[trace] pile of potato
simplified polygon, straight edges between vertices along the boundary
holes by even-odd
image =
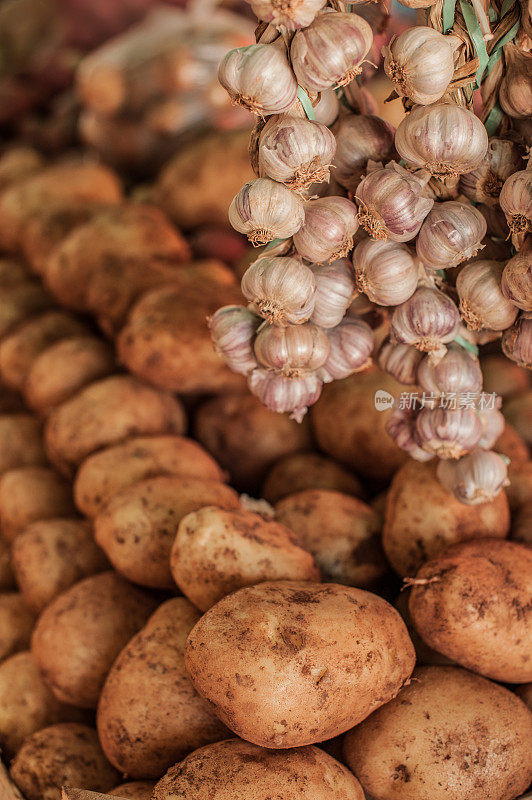
[[[508,424],[496,448],[511,457],[511,485],[492,502],[471,507],[460,503],[438,483],[432,463],[411,462],[384,432],[387,413],[376,410],[373,396],[379,388],[398,396],[403,388],[375,368],[328,386],[310,416],[300,424],[266,410],[213,352],[204,319],[220,305],[241,301],[235,269],[213,255],[202,259],[159,205],[126,198],[116,174],[88,160],[72,160],[45,167],[36,157],[30,170],[11,153],[9,170],[0,158],[0,493],[0,747],[12,780],[27,800],[60,800],[62,785],[140,800],[511,800],[525,794],[532,780],[532,384],[529,374],[495,354],[484,361],[487,389],[503,395]],[[204,224],[200,213],[186,228]]]

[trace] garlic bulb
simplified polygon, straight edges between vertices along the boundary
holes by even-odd
[[[353,237],[358,228],[357,208],[349,199],[335,196],[311,200],[305,205],[304,214],[304,223],[294,235],[293,240],[298,253],[304,258],[315,263],[320,263],[346,257],[353,245]]]
[[[486,328],[497,331],[505,330],[514,322],[519,311],[504,295],[501,288],[501,282],[503,266],[500,262],[488,260],[478,260],[463,267],[457,278],[456,286],[460,301],[460,313],[468,328],[472,330],[479,330]]]
[[[313,108],[316,119],[316,121],[328,127],[332,125],[339,115],[340,103],[338,97],[333,89],[328,89],[321,92],[317,103]]]
[[[492,501],[499,493],[504,486],[508,485],[507,466],[502,457],[493,452],[479,449],[457,461],[443,461],[438,464],[437,471],[437,476],[442,485],[461,502],[467,505],[474,505]]]
[[[396,132],[395,142],[397,151],[407,163],[419,168],[423,168],[437,176],[450,176],[473,171],[480,164],[486,153],[488,145],[488,138],[486,129],[478,117],[467,109],[454,103],[438,103],[427,106],[416,106],[400,123]]]
[[[505,428],[505,419],[499,408],[480,408],[477,413],[481,423],[482,429],[482,435],[478,443],[478,447],[487,450],[492,449],[503,432]]]
[[[527,315],[522,315],[513,326],[504,332],[502,339],[502,348],[505,355],[511,360],[520,366],[530,369],[532,369],[532,318]]]
[[[289,377],[296,377],[308,372],[314,371],[326,361],[330,348],[329,341],[324,330],[310,322],[299,325],[293,325],[281,328],[273,325],[263,327],[256,336],[254,347],[255,355],[260,364],[265,367],[280,372]]]
[[[254,312],[243,306],[226,306],[219,309],[208,319],[208,323],[215,350],[224,357],[230,369],[237,373],[246,374],[258,366],[253,349],[253,342],[258,328],[262,321]]]
[[[414,347],[403,344],[395,344],[387,339],[383,344],[380,350],[378,358],[378,363],[381,369],[391,375],[399,382],[408,385],[415,385],[417,382],[417,372],[420,361],[423,357],[423,353]]]
[[[475,170],[461,175],[459,185],[461,192],[471,200],[477,203],[482,203],[488,206],[496,206],[503,185],[507,178],[522,166],[522,149],[516,142],[500,138],[494,137],[489,140],[488,149],[485,156]]]
[[[446,352],[445,344],[451,342],[455,337],[460,321],[459,312],[454,302],[447,296],[438,290],[430,287],[420,286],[411,298],[396,308],[392,316],[390,327],[391,334],[394,340],[401,343],[413,345],[420,350],[432,354],[434,360],[439,360]]]
[[[245,184],[232,201],[229,211],[229,220],[234,229],[247,235],[250,242],[255,246],[267,243],[276,238],[283,239],[288,238],[298,231],[305,219],[305,213],[302,201],[298,194],[293,192],[278,182],[265,178],[258,178]]]
[[[417,381],[424,390],[438,395],[443,394],[481,393],[483,380],[480,365],[477,359],[464,348],[459,345],[451,343],[448,348],[447,352],[437,364],[432,363],[428,357],[424,357],[419,366],[417,374]]]
[[[309,407],[317,401],[321,393],[323,383],[314,372],[301,377],[290,378],[266,369],[258,369],[253,371],[248,378],[248,384],[251,392],[269,409],[278,413],[290,413],[290,417],[301,423]]]
[[[464,261],[473,257],[484,246],[480,243],[486,234],[487,228],[486,221],[483,216],[474,206],[457,201],[449,201],[435,204],[423,222],[416,243],[417,254],[422,263],[433,269],[442,269],[455,267]]]
[[[532,55],[528,52],[523,52],[514,44],[510,42],[504,48],[505,69],[499,91],[499,102],[504,112],[509,116],[515,119],[526,119],[530,118],[532,107],[532,83],[530,79],[532,72]],[[523,15],[530,13],[524,6]]]
[[[260,316],[278,325],[299,324],[310,319],[314,306],[316,284],[313,272],[298,259],[290,257],[269,257],[265,256],[260,258],[249,267],[242,278],[241,287],[245,297],[254,304]]]
[[[367,368],[371,362],[371,354],[373,350],[373,334],[370,327],[364,322],[355,318],[347,318],[334,328],[327,330],[330,346],[329,355],[323,366],[316,372],[320,379],[326,383],[341,379]]]
[[[284,115],[270,118],[261,133],[259,142],[258,159],[260,174],[281,182],[291,189],[300,190],[307,188],[314,182],[328,181],[330,173],[329,169],[336,149],[336,141],[333,133],[323,124],[306,119]]]
[[[369,161],[382,162],[390,160],[395,152],[394,140],[395,130],[389,123],[377,116],[369,115],[356,115],[350,114],[340,117],[334,128],[334,133],[336,137],[336,154],[333,162],[334,166],[334,176],[338,183],[350,191],[355,192]]]
[[[532,169],[526,169],[512,174],[505,182],[499,195],[499,204],[506,217],[509,228],[515,235],[532,230]]]
[[[489,206],[485,204],[481,204],[477,206],[477,210],[484,216],[487,224],[487,231],[489,236],[506,241],[510,235],[510,231],[507,223],[506,218],[499,205],[495,206]]]
[[[359,207],[359,223],[373,239],[384,239],[389,238],[397,242],[405,242],[414,238],[418,233],[422,223],[434,204],[434,200],[423,197],[423,189],[426,181],[410,173],[392,160],[385,167],[379,166],[369,171],[357,187],[356,197]]]
[[[471,408],[460,408],[456,410],[450,410],[442,408],[422,408],[416,419],[416,438],[420,446],[426,451],[443,459],[456,459],[475,449],[482,435],[482,426],[475,410]]]
[[[392,37],[388,46],[383,48],[384,62],[384,70],[392,82],[397,94],[408,98],[417,104],[428,105],[440,99],[446,91],[454,72],[454,51],[459,40],[442,34],[432,28],[424,26],[415,26],[404,31],[397,37]]]
[[[315,278],[316,288],[314,310],[311,317],[311,321],[323,328],[333,328],[341,322],[356,293],[353,269],[348,259],[344,258],[322,266],[310,266]]]
[[[356,115],[377,115],[379,108],[378,104],[373,96],[367,88],[361,85],[355,80],[343,87],[344,97],[350,108]]]
[[[395,408],[389,416],[385,424],[385,428],[387,432],[399,448],[406,452],[414,459],[421,462],[425,462],[434,458],[434,454],[428,452],[422,449],[416,440],[415,429],[416,414],[411,410]]]
[[[319,92],[334,86],[342,86],[351,82],[361,71],[361,65],[373,42],[373,37],[370,25],[363,18],[352,13],[337,12],[320,14],[306,29],[297,31],[293,38],[290,53],[292,66],[300,85],[308,92]]]
[[[418,267],[414,258],[407,245],[389,240],[378,240],[366,239],[359,243],[354,250],[352,258],[355,271],[356,283],[359,290],[365,293],[372,302],[385,306],[396,306],[406,301],[415,292],[418,281]]]
[[[308,27],[322,7],[326,4],[327,0],[280,0],[248,0],[253,11],[259,20],[271,23],[276,27],[291,32],[298,29]]]
[[[514,306],[524,311],[532,312],[532,237],[529,236],[520,251],[512,258],[507,263],[502,273],[501,288],[504,295]]]
[[[235,103],[261,116],[282,113],[288,110],[296,99],[298,87],[297,80],[290,66],[285,49],[275,44],[259,44],[233,49],[226,54],[219,65],[218,76],[220,82]]]

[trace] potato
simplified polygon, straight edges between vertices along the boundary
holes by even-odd
[[[218,800],[270,800],[277,798],[292,800],[307,798],[315,800],[364,800],[364,793],[357,779],[340,763],[317,747],[311,746],[287,750],[281,753],[264,749],[238,739],[231,739],[206,746],[189,755],[184,761],[172,767],[156,785],[153,794],[154,800],[209,800],[214,797]]]
[[[512,511],[516,511],[527,502],[532,501],[532,460],[522,462],[511,462],[508,469],[508,475],[510,482],[506,490],[507,495],[510,507]]]
[[[116,657],[129,640],[144,624],[156,606],[156,600],[146,592],[127,583],[124,579],[112,572],[105,572],[84,579],[57,597],[42,613],[33,632],[31,649],[40,673],[60,701],[84,708],[95,708],[106,676]]]
[[[530,459],[530,451],[524,440],[510,424],[506,422],[503,432],[496,442],[494,448],[495,451],[507,456],[514,465],[520,462],[526,461]]]
[[[532,712],[532,683],[528,683],[514,688],[515,693],[519,696]]]
[[[380,390],[388,393],[397,399],[406,387],[376,368],[362,374],[357,374],[342,381],[336,381],[326,386],[318,403],[313,407],[311,416],[314,432],[319,445],[327,454],[348,466],[361,476],[379,482],[387,482],[407,459],[407,454],[397,446],[384,429],[390,411],[377,409],[375,405],[375,393]]]
[[[99,449],[122,441],[134,435],[168,433],[182,433],[186,423],[183,407],[176,398],[148,386],[135,378],[125,375],[114,375],[96,382],[82,389],[75,395],[57,407],[49,414],[45,427],[45,441],[49,458],[63,474],[71,476],[78,465],[89,455]]]
[[[400,614],[406,624],[408,632],[416,652],[416,661],[417,665],[424,665],[445,666],[453,664],[453,661],[445,656],[429,647],[423,640],[415,629],[410,613],[409,606],[410,589],[405,587],[404,590],[400,592],[395,601],[394,606]]]
[[[103,552],[94,541],[90,524],[84,520],[55,518],[32,523],[19,534],[13,543],[12,556],[13,568],[18,586],[28,606],[38,612],[42,611],[54,598],[83,578],[109,568],[109,564]]]
[[[483,375],[483,390],[487,393],[495,393],[505,400],[528,389],[532,383],[532,379],[530,373],[526,368],[520,367],[501,354],[482,356],[480,361]]]
[[[513,517],[511,533],[511,538],[517,541],[530,545],[532,545],[532,497],[517,509]]]
[[[56,471],[47,467],[28,466],[8,471],[0,479],[0,522],[4,537],[11,542],[26,526],[35,521],[76,514],[71,491],[71,485],[61,478]]]
[[[88,333],[88,326],[80,319],[67,312],[50,310],[18,326],[16,330],[0,342],[0,376],[5,385],[13,389],[22,390],[27,376],[31,367],[38,355],[56,342],[74,336]]]
[[[13,655],[0,664],[0,746],[4,755],[11,759],[22,745],[26,737],[49,725],[64,721],[81,721],[86,714],[84,711],[59,703],[40,676],[30,651],[24,651]]]
[[[346,735],[344,742],[344,754],[348,765],[374,800],[494,800],[512,800],[525,791],[532,779],[532,768],[530,744],[532,733],[532,715],[521,701],[508,690],[476,675],[455,667],[431,666],[416,669],[412,682],[395,698]]]
[[[283,415],[268,410],[255,398],[248,394],[240,395],[227,394],[210,400],[201,406],[196,416],[195,427],[195,436],[203,445],[230,474],[232,484],[241,489],[252,492],[256,492],[268,469],[283,456],[309,450],[312,444],[309,421],[305,419],[299,424]]]
[[[282,749],[324,741],[342,733],[360,722],[375,709],[392,699],[409,677],[415,664],[414,649],[400,615],[382,598],[359,589],[332,584],[324,585],[291,581],[277,581],[241,589],[223,599],[203,615],[189,636],[185,653],[185,663],[196,688],[213,706],[220,719],[236,734],[258,745]]]
[[[312,553],[320,569],[324,581],[365,588],[374,587],[389,571],[380,543],[382,519],[370,506],[358,499],[340,492],[322,489],[310,490],[294,493],[280,501],[275,507],[276,519],[292,531],[301,546]]]
[[[156,610],[143,629],[128,643],[115,662],[104,685],[98,706],[97,725],[100,742],[108,759],[121,772],[133,778],[158,778],[173,764],[198,747],[225,738],[228,732],[205,701],[196,692],[185,669],[184,652],[187,635],[202,615],[184,598],[176,598],[166,602]]]
[[[506,683],[523,683],[532,681],[532,660],[529,655],[532,637],[532,552],[528,547],[512,542],[494,540],[477,540],[456,545],[424,565],[419,571],[413,584],[409,605],[412,620],[417,631],[426,643],[460,665],[491,679]]]
[[[13,257],[0,257],[0,287],[3,288],[13,286],[31,280],[31,274],[26,264],[20,260]]]
[[[37,151],[30,147],[20,145],[9,149],[8,151],[4,152],[0,159],[0,189],[3,190],[8,186],[17,183],[44,168],[44,162],[42,156]]]
[[[28,406],[44,416],[55,407],[69,399],[81,389],[93,382],[110,375],[116,368],[114,353],[108,343],[93,336],[82,336],[62,340],[49,347],[35,359],[28,373],[24,387],[24,397]]]
[[[40,422],[31,415],[24,413],[0,415],[0,475],[14,468],[32,465],[42,465],[46,463],[46,456],[42,436],[42,428]]]
[[[532,387],[528,390],[512,398],[503,405],[503,412],[506,420],[513,426],[529,447],[532,447]]]
[[[61,800],[61,789],[63,785],[104,792],[116,783],[119,776],[107,761],[98,742],[96,731],[89,726],[75,723],[61,723],[44,728],[28,737],[19,751],[11,766],[11,776],[25,796],[26,800]]]
[[[153,781],[135,781],[122,784],[109,791],[108,794],[131,800],[151,800],[153,790],[155,785]]]
[[[35,623],[35,614],[26,604],[21,594],[17,592],[0,593],[0,661],[15,653],[28,648]]]
[[[450,545],[476,538],[504,538],[509,534],[510,522],[508,503],[504,490],[493,501],[473,506],[464,505],[442,486],[436,476],[436,465],[434,461],[423,463],[410,460],[397,473],[388,492],[385,522],[382,541],[385,553],[394,570],[401,576],[413,576],[426,560],[433,558]]]
[[[27,280],[19,282],[14,285],[0,288],[0,337],[4,337],[19,324],[34,314],[50,309],[54,304],[52,297],[39,283]]]
[[[133,484],[114,495],[94,520],[95,539],[105,552],[115,569],[129,580],[145,586],[163,589],[175,587],[170,568],[170,554],[179,523],[184,516],[206,505],[214,505],[229,509],[237,508],[239,504],[238,496],[233,489],[217,481],[171,476],[158,476]]]
[[[359,497],[364,497],[364,490],[358,478],[340,465],[331,460],[316,453],[295,453],[287,456],[277,461],[267,475],[262,487],[261,495],[271,503],[275,503],[285,497],[307,489],[323,489],[334,490]]]
[[[88,457],[81,465],[76,476],[74,487],[74,494],[77,507],[87,516],[94,517],[116,493],[139,481],[158,476],[165,475],[223,481],[224,477],[222,471],[215,461],[201,446],[191,439],[170,435],[147,437],[134,437],[121,444],[103,450]]]
[[[278,522],[265,519],[258,514],[243,510],[228,511],[210,506],[189,514],[181,520],[171,551],[171,573],[177,585],[195,606],[204,612],[224,597],[237,589],[266,581],[286,579],[304,581],[320,581],[320,573],[311,554],[297,543],[295,537],[288,528]]]

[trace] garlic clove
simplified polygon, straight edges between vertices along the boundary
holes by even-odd
[[[377,116],[348,114],[340,117],[334,128],[337,144],[334,162],[334,176],[341,185],[352,192],[355,192],[369,161],[381,162],[388,161],[392,158],[395,152],[394,138],[395,130],[389,123]]]
[[[418,280],[418,266],[413,255],[407,245],[390,240],[379,240],[365,239],[356,246],[352,257],[358,289],[367,295],[372,302],[385,306],[397,306],[409,299],[417,288]]]
[[[429,352],[435,361],[440,360],[445,354],[447,350],[445,345],[455,338],[460,322],[458,309],[452,299],[435,288],[420,286],[408,300],[396,308],[391,318],[390,331],[393,339],[398,342],[411,345],[424,352]]]
[[[229,219],[233,228],[241,233],[245,233],[252,244],[256,246],[267,243],[277,238],[282,239],[288,238],[298,231],[305,219],[305,212],[301,198],[282,184],[267,178],[258,178],[245,184],[232,201],[229,211]]]
[[[374,341],[371,327],[361,320],[351,317],[345,319],[336,327],[326,331],[330,344],[330,351],[327,359],[321,368],[317,370],[318,377],[325,383],[344,378],[370,367]]]
[[[312,265],[311,269],[315,277],[316,285],[315,301],[311,321],[323,328],[333,328],[341,322],[356,293],[354,274],[350,261],[345,258],[323,265]]]
[[[322,382],[314,372],[304,376],[291,378],[265,369],[255,369],[248,378],[248,384],[251,392],[269,409],[278,413],[290,413],[290,417],[300,423],[307,412],[309,406],[313,405],[319,398],[322,388]]]
[[[386,340],[381,347],[378,358],[378,363],[381,369],[391,375],[399,382],[408,385],[415,385],[417,382],[417,373],[418,367],[424,354],[413,346],[402,344],[395,344],[389,340]]]
[[[488,206],[496,206],[503,184],[510,175],[519,170],[522,165],[523,148],[513,141],[496,137],[489,139],[488,149],[485,156],[475,170],[461,175],[459,185],[460,191],[473,201],[477,203],[482,203]]]
[[[502,273],[504,265],[499,262],[490,260],[478,260],[463,267],[456,280],[456,287],[460,300],[460,313],[468,328],[475,331],[487,328],[496,331],[502,331],[512,325],[518,315],[518,309],[504,296],[501,286]]]
[[[457,459],[475,449],[482,435],[482,426],[476,411],[471,408],[461,408],[454,410],[442,408],[422,408],[416,419],[416,439],[419,445],[426,451],[443,459]]]
[[[482,240],[486,234],[487,226],[485,218],[474,206],[457,201],[449,201],[441,203],[435,203],[422,225],[416,243],[417,254],[423,264],[433,269],[442,269],[454,267],[476,255],[479,250],[483,248]]]
[[[507,466],[502,457],[496,453],[479,449],[457,461],[442,461],[438,464],[437,477],[445,488],[449,491],[461,502],[468,505],[474,505],[492,501],[508,483]]]
[[[247,374],[258,366],[257,360],[254,355],[253,344],[258,327],[262,322],[261,318],[249,309],[243,306],[226,306],[219,309],[208,319],[208,323],[215,350],[224,357],[229,367],[236,373]]]
[[[241,283],[242,292],[246,299],[253,303],[260,316],[279,326],[298,324],[305,322],[309,319],[314,308],[316,284],[313,272],[298,259],[286,256],[271,257],[263,256],[251,265],[244,274]]]
[[[495,445],[497,441],[503,433],[505,428],[505,418],[498,408],[482,408],[477,411],[482,427],[482,435],[478,443],[478,447],[487,450],[491,450]]]
[[[504,332],[502,339],[502,348],[505,355],[521,367],[532,369],[532,318],[526,314],[521,316],[513,326]]]
[[[306,260],[316,263],[328,262],[345,257],[353,247],[353,237],[358,228],[357,208],[349,199],[333,196],[308,201],[304,208],[304,223],[294,235],[293,240],[298,253]]]
[[[384,69],[394,86],[396,93],[400,96],[408,97],[414,104],[427,105],[439,100],[445,93],[454,73],[454,52],[456,48],[456,39],[442,34],[435,30],[426,26],[415,26],[406,30],[396,37],[392,37],[388,46],[383,48],[384,62]]]
[[[471,354],[464,348],[459,345],[451,343],[448,347],[447,352],[437,364],[432,363],[428,357],[424,357],[419,365],[417,373],[417,381],[423,390],[437,395],[444,394],[480,393],[482,389],[482,372],[477,358]]]
[[[281,328],[273,325],[263,327],[256,336],[254,350],[256,358],[262,366],[280,372],[288,377],[297,377],[316,370],[323,365],[329,355],[330,345],[325,330],[310,322],[299,325],[293,325]]]
[[[306,27],[311,24],[317,14],[328,0],[281,0],[248,0],[253,11],[259,20],[270,23],[276,27],[289,32]]]

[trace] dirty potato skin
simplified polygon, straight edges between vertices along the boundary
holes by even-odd
[[[181,520],[171,552],[171,570],[173,578],[181,590],[197,608],[206,611],[225,596],[240,588],[270,580],[296,580],[320,581],[320,574],[311,554],[300,546],[289,529],[275,520],[267,520],[254,512],[237,510],[228,511],[210,506],[189,514]]]
[[[75,509],[70,485],[54,470],[46,467],[28,466],[8,471],[0,479],[0,522],[5,539],[12,542],[23,529],[34,521],[57,517],[75,515]]]
[[[357,779],[340,763],[317,747],[310,746],[287,750],[280,753],[258,747],[248,742],[235,738],[212,744],[195,751],[180,763],[172,767],[156,785],[153,794],[154,800],[210,800],[215,796],[217,800],[273,800],[278,797],[284,800],[299,800],[304,797],[310,800],[364,800],[364,793]]]
[[[42,676],[60,701],[84,708],[95,708],[105,678],[117,655],[130,639],[145,623],[158,601],[146,592],[128,583],[113,572],[104,572],[84,579],[57,597],[42,613],[34,630],[31,647],[33,655]]]
[[[108,794],[129,800],[151,800],[153,790],[155,785],[153,781],[133,781],[131,782],[123,783],[109,791]]]
[[[495,540],[477,540],[455,546],[423,566],[417,574],[410,597],[409,606],[415,628],[426,643],[460,665],[491,679],[506,683],[524,683],[532,681],[532,550],[517,543]]]
[[[277,520],[293,531],[299,544],[314,555],[324,580],[362,588],[371,588],[389,571],[380,543],[381,519],[373,509],[357,498],[335,491],[319,489],[299,492],[283,499],[275,507]]]
[[[89,790],[104,792],[117,783],[119,776],[107,761],[99,745],[96,731],[92,728],[78,723],[61,723],[40,730],[27,738],[12,763],[11,776],[27,800],[61,800],[61,786],[82,787]]]
[[[324,489],[333,490],[359,497],[364,497],[364,490],[358,478],[343,467],[330,459],[315,453],[298,453],[288,456],[278,461],[269,472],[263,484],[261,495],[273,505],[285,497],[309,489]]]
[[[356,725],[375,709],[392,699],[411,674],[415,659],[414,649],[400,615],[384,600],[363,590],[332,584],[325,585],[291,581],[278,581],[241,589],[225,598],[204,614],[189,636],[185,656],[187,668],[198,691],[212,703],[219,717],[237,734],[258,745],[282,749],[324,741]]]
[[[507,498],[502,490],[492,502],[472,506],[468,506],[461,503],[441,485],[436,476],[436,460],[424,464],[410,459],[396,474],[387,495],[386,514],[382,542],[385,553],[394,570],[400,575],[413,577],[424,562],[434,557],[451,545],[477,538],[506,538],[510,529],[510,516]]]
[[[235,491],[221,482],[174,476],[160,476],[139,482],[117,493],[94,520],[95,539],[102,548],[117,571],[129,580],[144,586],[164,589],[175,587],[170,568],[170,554],[179,523],[184,516],[206,505],[214,505],[234,510],[240,503]]]
[[[28,648],[35,623],[35,614],[27,605],[19,592],[0,593],[0,661],[12,654]]]
[[[120,654],[110,671],[102,691],[98,708],[97,725],[101,745],[109,761],[121,772],[131,778],[158,778],[172,765],[194,749],[226,737],[228,732],[205,701],[195,691],[184,664],[184,650],[187,637],[201,615],[186,598],[173,598],[158,608],[141,631],[131,640]]]
[[[411,682],[397,697],[347,734],[344,741],[344,756],[348,765],[374,800],[486,800],[512,800],[525,791],[532,779],[532,768],[530,744],[532,733],[532,715],[523,703],[509,690],[457,667],[432,666],[416,668]]]

